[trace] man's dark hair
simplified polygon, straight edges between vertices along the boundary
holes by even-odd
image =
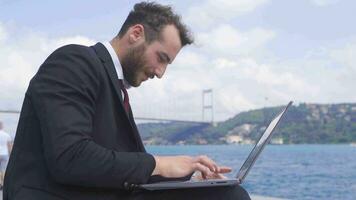
[[[143,25],[145,32],[145,37],[147,42],[150,43],[158,39],[160,39],[160,35],[163,28],[167,25],[174,25],[178,29],[182,46],[193,43],[193,39],[189,31],[185,25],[181,21],[181,17],[173,12],[172,8],[169,6],[165,6],[158,4],[154,2],[143,2],[135,4],[135,5],[133,10],[129,14],[120,31],[118,35],[121,38],[127,31],[130,27],[134,25],[139,24]]]

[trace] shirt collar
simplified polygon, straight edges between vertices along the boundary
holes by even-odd
[[[118,77],[118,79],[123,80],[124,85],[126,89],[129,89],[131,87],[127,81],[126,81],[124,77],[123,72],[122,66],[119,60],[119,58],[116,53],[114,49],[111,44],[107,41],[102,43],[105,46],[109,53],[111,57]]]

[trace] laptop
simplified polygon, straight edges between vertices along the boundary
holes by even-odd
[[[272,120],[266,129],[257,142],[247,158],[241,167],[235,178],[231,179],[215,179],[199,180],[177,181],[160,182],[156,183],[148,184],[143,184],[138,186],[139,188],[152,191],[155,190],[178,189],[188,188],[203,187],[207,187],[228,186],[237,185],[242,183],[255,162],[259,155],[261,153],[265,146],[270,140],[273,132],[281,120],[285,113],[292,103],[291,100],[286,107]]]

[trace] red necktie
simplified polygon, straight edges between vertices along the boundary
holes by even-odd
[[[119,84],[121,89],[124,94],[124,98],[123,102],[124,108],[127,114],[128,113],[129,113],[130,108],[129,101],[129,97],[126,89],[123,83],[123,80],[119,79]]]

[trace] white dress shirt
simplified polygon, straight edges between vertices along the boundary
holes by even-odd
[[[107,41],[102,43],[106,48],[108,51],[111,57],[115,67],[116,72],[118,76],[118,79],[123,80],[124,85],[126,89],[129,89],[131,87],[128,83],[124,78],[123,71],[121,64],[119,60],[119,58],[116,53],[111,44]]]

